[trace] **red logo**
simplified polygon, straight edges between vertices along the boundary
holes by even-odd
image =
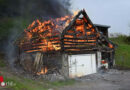
[[[3,76],[0,76],[0,86],[4,87],[5,85],[6,87],[6,82],[5,84]]]

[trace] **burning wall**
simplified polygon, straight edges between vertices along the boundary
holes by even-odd
[[[34,21],[28,28],[24,30],[24,35],[21,39],[19,43],[19,47],[22,48],[20,49],[26,52],[33,52],[38,51],[42,52],[57,51],[76,51],[87,50],[91,50],[96,49],[98,44],[97,40],[101,37],[103,36],[95,27],[92,23],[88,16],[84,10],[81,10],[75,17],[73,16],[67,16],[59,18],[53,19],[51,19],[47,21],[41,22],[38,20]],[[107,43],[108,45],[108,47],[113,48],[113,46],[111,43]]]
[[[30,24],[28,28],[24,30],[24,39],[22,36],[21,40],[19,44],[20,48],[23,48],[21,49],[27,52],[31,52],[38,51],[44,52],[51,51],[57,51],[61,49],[60,44],[60,42],[61,36],[60,36],[64,28],[69,21],[70,23],[71,17],[72,16],[67,16],[59,18],[55,19],[52,19],[47,21],[41,22],[38,20],[34,21],[31,25]]]

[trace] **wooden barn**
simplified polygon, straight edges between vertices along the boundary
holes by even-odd
[[[102,64],[102,59],[106,64],[107,62],[109,68],[113,67],[114,58],[115,44],[114,44],[109,40],[108,35],[108,28],[110,28],[110,26],[95,24],[92,23],[92,22],[85,11],[86,10],[80,10],[77,15],[73,16],[74,17],[67,16],[53,20],[49,20],[47,21],[41,22],[37,20],[30,25],[27,29],[25,29],[23,33],[19,38],[16,43],[18,45],[19,51],[19,55],[26,54],[31,55],[32,57],[32,61],[35,63],[33,64],[37,69],[33,72],[40,74],[48,74],[53,72],[57,72],[66,77],[74,78],[75,77],[79,77],[91,74],[96,73],[99,68],[101,68]]]

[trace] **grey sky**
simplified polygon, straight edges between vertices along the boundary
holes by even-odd
[[[109,29],[111,33],[117,32],[119,33],[128,34],[126,35],[130,34],[130,26],[129,28],[130,24],[130,0],[72,0],[72,5],[73,3],[72,8],[75,10],[80,10],[84,8],[87,12],[93,23],[100,24],[110,25],[112,27]]]

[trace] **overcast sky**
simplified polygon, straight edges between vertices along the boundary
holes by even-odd
[[[73,0],[71,1],[72,3],[72,9],[76,10],[80,10],[84,8],[87,12],[87,13],[92,21],[93,23],[100,24],[110,25],[112,27],[109,29],[111,33],[117,32],[119,33],[128,34],[126,35],[130,34],[130,0]]]

